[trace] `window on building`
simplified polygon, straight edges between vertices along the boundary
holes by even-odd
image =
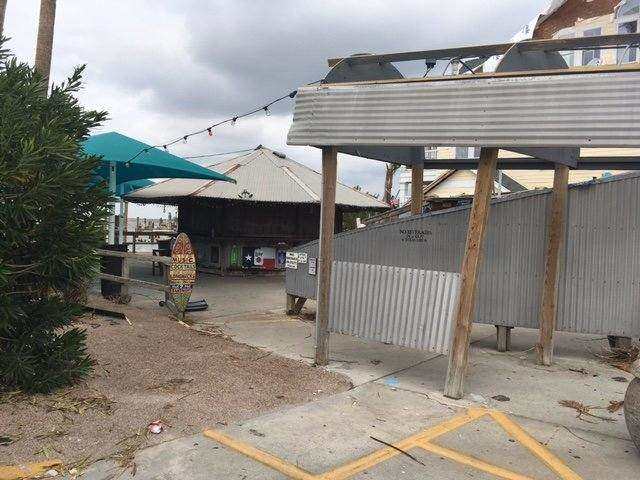
[[[480,151],[480,147],[455,147],[455,158],[460,159],[468,159],[479,158]]]
[[[616,15],[616,18],[632,15],[636,15],[640,14],[640,0],[628,0],[621,3],[618,7]]]
[[[425,150],[425,159],[429,160],[433,160],[438,158],[438,152],[437,147],[426,147]]]
[[[599,60],[601,55],[601,50],[584,50],[582,53],[582,65],[588,65],[593,62],[596,63],[595,60]],[[592,37],[601,35],[601,27],[589,29],[584,31],[583,36],[586,37]]]
[[[624,63],[635,62],[637,59],[638,47],[634,47],[632,48],[627,48],[619,49],[617,55],[617,63]],[[636,33],[638,28],[638,20],[626,22],[618,24],[618,34],[625,34]]]
[[[638,22],[640,18],[640,0],[627,0],[619,5],[616,11],[615,17],[618,25],[617,30],[619,34],[632,34],[638,32]],[[636,62],[638,59],[638,47],[632,48],[622,48],[617,51],[617,63],[623,63]]]

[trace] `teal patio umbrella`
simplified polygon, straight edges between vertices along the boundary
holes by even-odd
[[[133,180],[123,183],[117,184],[116,189],[116,195],[121,198],[126,195],[136,190],[150,186],[155,184],[151,181],[146,179],[141,179],[139,180]]]
[[[108,182],[110,192],[116,196],[123,196],[118,191],[118,186],[126,183],[154,178],[181,178],[226,181],[235,183],[235,180],[231,178],[167,152],[116,132],[110,132],[91,136],[83,142],[83,148],[86,153],[103,157],[101,163],[94,173],[97,179],[102,179]],[[113,212],[109,224],[108,242],[112,245],[115,241],[115,205],[113,205]],[[128,187],[123,187],[122,192],[129,193],[123,190]]]
[[[115,167],[115,183],[118,184],[135,180],[155,178],[182,178],[226,181],[235,183],[234,179],[186,160],[161,149],[156,148],[116,132],[92,135],[83,144],[84,151],[89,154],[102,156],[102,164],[94,173],[105,180],[110,181],[112,172],[110,168]]]

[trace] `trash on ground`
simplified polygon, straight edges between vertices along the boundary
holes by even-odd
[[[149,432],[155,434],[159,434],[163,431],[165,427],[163,422],[159,420],[150,423],[147,428]]]
[[[588,423],[596,423],[583,418],[583,415],[592,418],[597,419],[608,422],[614,422],[617,420],[607,417],[600,416],[590,412],[593,410],[603,410],[609,407],[588,406],[578,401],[572,400],[562,400],[557,403],[563,406],[568,408],[572,408],[578,412],[577,418],[582,420]]]
[[[622,408],[624,404],[624,400],[618,401],[616,401],[612,400],[607,408],[607,412],[614,413],[618,411]]]
[[[511,400],[510,397],[501,394],[490,397],[494,400],[501,402],[507,402]]]
[[[397,377],[387,377],[384,382],[385,384],[393,389],[397,389],[399,386],[399,381]]]

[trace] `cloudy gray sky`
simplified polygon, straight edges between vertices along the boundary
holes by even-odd
[[[386,52],[505,41],[543,8],[548,0],[385,0],[58,0],[52,71],[53,82],[61,81],[77,64],[88,63],[81,99],[85,106],[109,111],[110,119],[100,131],[117,131],[152,144],[158,144],[237,113],[252,109],[301,85],[321,78],[327,73],[326,58],[360,52]],[[320,154],[316,149],[286,146],[286,135],[290,124],[292,103],[287,101],[274,109],[270,117],[259,115],[216,130],[214,137],[202,136],[176,146],[171,152],[181,155],[205,154],[251,147],[261,144],[283,152],[317,170],[320,163]],[[33,63],[39,0],[8,0],[4,34],[12,38],[8,46],[21,58]],[[372,192],[380,193],[383,185],[384,164],[342,155],[339,161],[339,179],[350,185],[357,184]],[[133,208],[133,215],[157,214],[162,210]]]

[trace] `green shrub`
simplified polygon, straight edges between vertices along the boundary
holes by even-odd
[[[0,54],[0,390],[19,389],[28,392],[47,392],[72,383],[91,372],[92,362],[86,351],[84,331],[70,326],[82,310],[76,302],[78,294],[96,273],[100,262],[94,251],[104,242],[109,196],[103,184],[92,183],[92,172],[99,163],[99,158],[85,155],[80,145],[91,129],[106,119],[106,112],[85,111],[74,96],[81,87],[82,67],[77,68],[67,81],[54,87],[47,97],[47,86],[33,68],[2,50]]]

